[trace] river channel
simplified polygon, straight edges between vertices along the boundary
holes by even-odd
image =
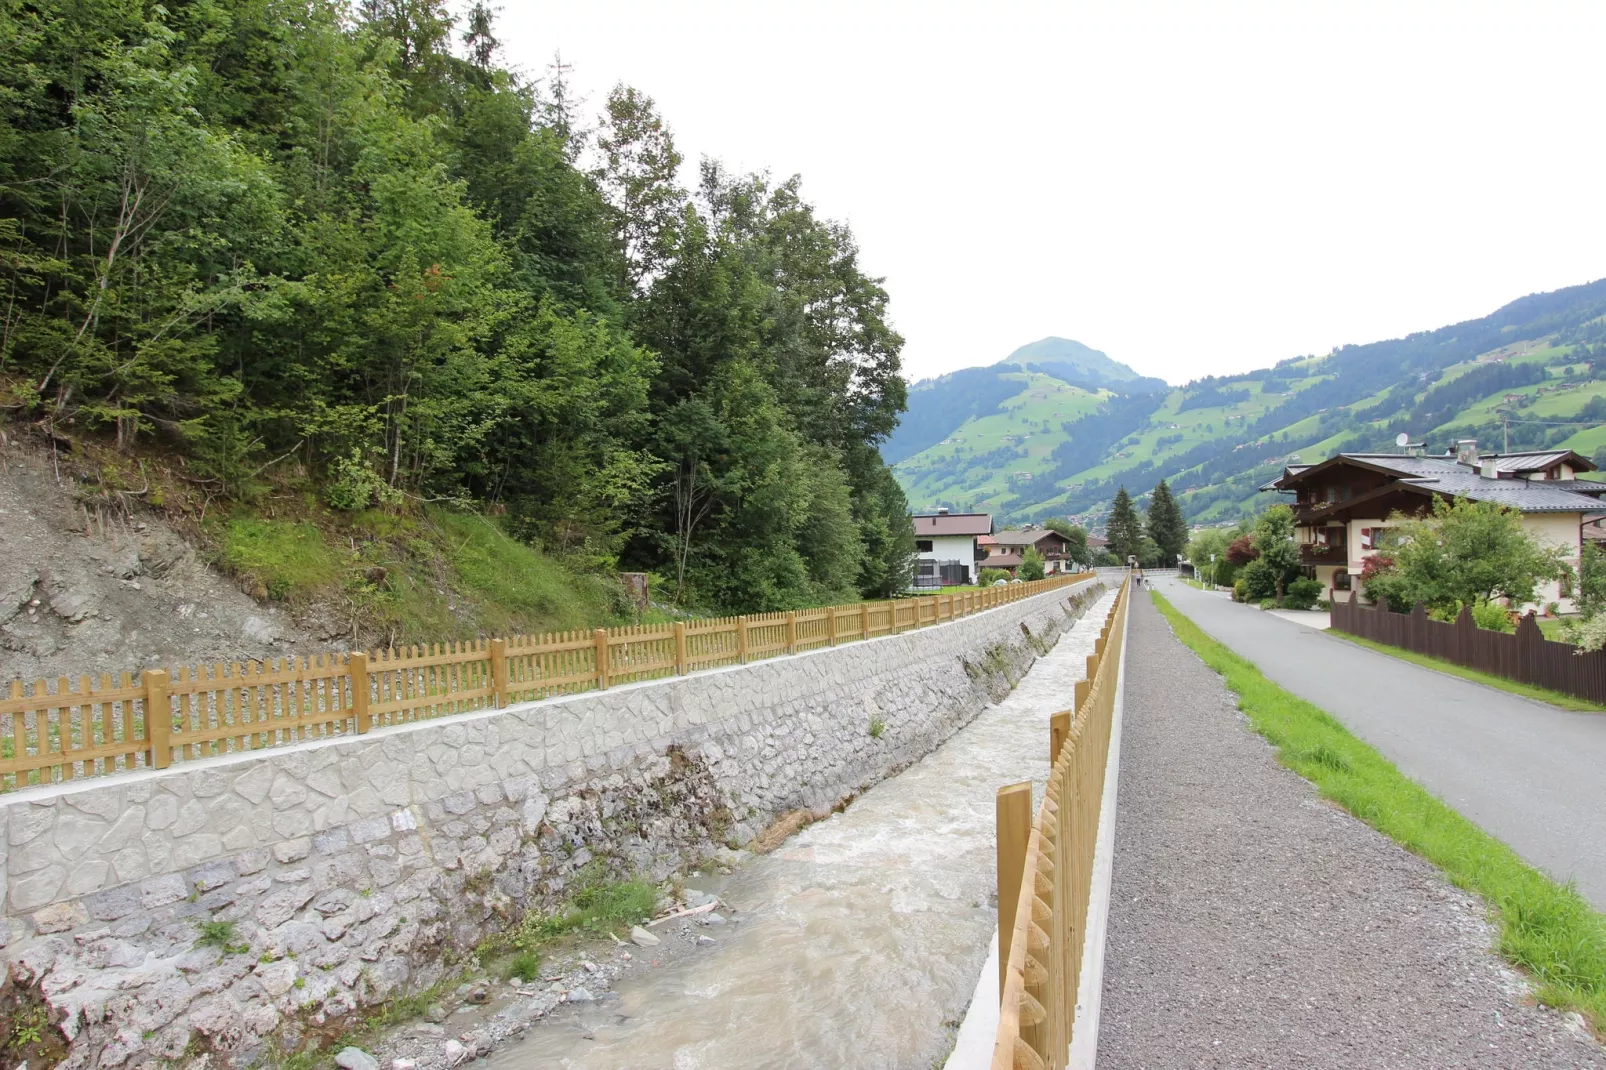
[[[490,1059],[491,1070],[733,1070],[737,1068],[940,1067],[974,990],[995,923],[994,793],[1002,784],[1046,777],[1049,715],[1068,706],[1114,592],[1104,595],[1032,668],[1006,700],[988,708],[931,755],[866,792],[842,813],[808,827],[772,854],[756,859],[724,878],[687,881],[733,905],[741,922],[705,929],[718,942],[652,971],[633,970],[616,984],[617,999],[569,1006]]]

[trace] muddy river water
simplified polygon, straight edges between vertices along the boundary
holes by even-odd
[[[1046,776],[1049,717],[1070,705],[1113,592],[1094,605],[1033,668],[1004,702],[991,707],[921,762],[870,789],[844,811],[801,832],[775,853],[752,861],[727,877],[687,881],[735,906],[739,922],[701,929],[717,942],[652,970],[633,970],[616,984],[617,999],[568,1006],[489,1061],[493,1070],[545,1070],[551,1068],[670,1070],[940,1066],[973,993],[995,923],[994,794],[999,785]]]

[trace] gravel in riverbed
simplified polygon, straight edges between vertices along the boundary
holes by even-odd
[[[1435,867],[1317,797],[1311,784],[1276,763],[1272,749],[1251,729],[1219,677],[1183,646],[1145,596],[1132,603],[1113,881],[1098,1059],[1100,1069],[1208,1067],[1393,1068],[1604,1068],[1606,1055],[1577,1018],[1535,1006],[1527,983],[1492,952],[1494,932],[1481,901],[1450,886]]]

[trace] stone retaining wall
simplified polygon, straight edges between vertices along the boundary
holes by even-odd
[[[250,1066],[273,1045],[294,1046],[303,1030],[438,981],[480,941],[530,910],[553,906],[579,871],[664,876],[686,863],[748,840],[785,810],[825,808],[919,759],[1004,693],[1079,611],[1097,582],[1059,590],[944,625],[795,656],[278,749],[186,763],[172,768],[16,792],[0,798],[0,878],[6,906],[0,933],[12,984],[41,994],[69,1040],[72,1067],[146,1066],[204,1052],[213,1064]],[[197,946],[203,922],[226,947]]]

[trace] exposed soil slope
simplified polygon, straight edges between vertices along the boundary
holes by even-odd
[[[260,604],[204,562],[193,545],[154,512],[135,505],[130,512],[80,504],[71,475],[45,451],[33,445],[0,439],[0,674],[0,681],[132,670],[153,665],[172,666],[275,657],[329,647],[279,607]]]

